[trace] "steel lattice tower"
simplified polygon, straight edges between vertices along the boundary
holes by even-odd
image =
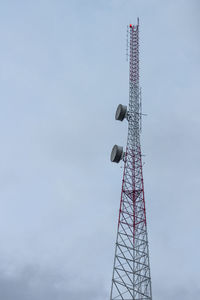
[[[115,145],[112,150],[111,157],[111,162],[118,162],[122,159],[124,162],[124,167],[118,225],[117,233],[111,291],[110,300],[152,300],[152,296],[150,270],[148,242],[144,192],[142,164],[142,158],[140,142],[141,122],[141,98],[139,82],[139,19],[136,26],[130,25],[128,31],[129,59],[129,106],[128,111],[126,106],[120,104],[117,109],[115,119],[122,121],[127,118],[128,124],[128,131],[127,146],[124,152],[122,147]]]

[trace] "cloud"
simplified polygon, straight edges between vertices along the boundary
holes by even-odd
[[[159,287],[154,295],[154,298],[156,299],[169,300],[167,299],[176,300],[183,300],[198,299],[198,298],[200,294],[200,290],[197,286],[193,286],[193,288],[191,288],[188,286],[184,287],[177,287],[170,289],[172,290],[160,289]]]
[[[6,274],[2,272],[0,274],[0,299],[13,300],[42,300],[46,299],[51,300],[62,300],[67,299],[74,300],[78,299],[89,300],[100,300],[105,298],[105,294],[103,291],[101,286],[92,286],[86,285],[85,287],[80,282],[73,278],[73,286],[71,286],[72,278],[66,276],[62,276],[59,270],[46,269],[42,269],[38,266],[29,265],[14,274]]]

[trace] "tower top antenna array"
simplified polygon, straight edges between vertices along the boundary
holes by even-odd
[[[120,104],[117,108],[115,116],[115,120],[122,121],[126,120],[128,123],[128,132],[127,143],[125,152],[121,146],[115,145],[112,150],[111,155],[111,161],[117,163],[121,160],[124,162],[124,167],[120,205],[117,232],[111,290],[110,300],[152,300],[152,295],[150,269],[147,229],[146,213],[144,193],[141,147],[140,143],[141,121],[141,92],[139,82],[139,18],[136,25],[129,24],[129,38],[128,42],[129,52],[129,101],[128,106]]]

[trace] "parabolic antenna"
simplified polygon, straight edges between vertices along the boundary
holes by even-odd
[[[116,145],[114,145],[112,149],[111,156],[110,155],[111,162],[120,163],[118,162],[122,159],[123,153],[123,147]]]
[[[127,110],[127,106],[120,104],[119,104],[116,111],[115,118],[116,120],[123,121],[126,116]]]

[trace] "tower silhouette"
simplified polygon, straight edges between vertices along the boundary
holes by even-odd
[[[130,25],[128,29],[129,61],[129,103],[128,107],[120,104],[117,109],[115,119],[121,121],[128,120],[128,134],[126,150],[124,152],[122,147],[115,145],[111,153],[111,161],[117,163],[123,160],[124,166],[121,195],[115,251],[113,271],[111,289],[110,300],[152,300],[151,278],[150,273],[149,253],[146,215],[142,163],[142,158],[140,141],[141,125],[141,97],[139,81],[139,18],[136,25]]]

